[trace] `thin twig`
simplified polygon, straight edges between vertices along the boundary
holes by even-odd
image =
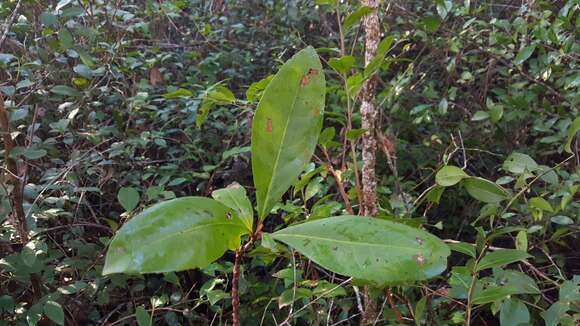
[[[12,14],[7,22],[6,27],[0,39],[0,49],[2,49],[4,43],[11,28],[15,21],[21,7],[21,0],[19,0],[16,5],[14,10],[13,10]]]

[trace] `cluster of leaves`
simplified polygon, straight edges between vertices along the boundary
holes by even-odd
[[[321,235],[335,240],[345,232],[367,235],[369,242],[416,246],[432,238],[421,227],[445,239],[452,251],[445,273],[429,281],[398,284],[387,295],[377,288],[371,293],[382,306],[378,323],[457,324],[497,319],[504,325],[537,323],[573,325],[578,322],[580,273],[575,245],[578,240],[578,187],[580,180],[577,137],[580,77],[577,36],[580,17],[577,1],[489,2],[437,0],[391,1],[380,10],[383,38],[373,62],[364,68],[364,40],[359,23],[371,10],[356,1],[205,1],[201,0],[137,1],[68,0],[40,2],[23,0],[0,2],[0,17],[7,21],[20,1],[21,9],[0,52],[0,92],[10,116],[11,135],[17,145],[8,155],[17,161],[31,241],[19,245],[13,221],[13,187],[6,169],[0,170],[0,324],[33,324],[46,321],[86,324],[130,323],[136,319],[140,325],[224,322],[230,320],[231,296],[234,250],[255,231],[252,202],[256,198],[258,222],[270,234],[255,242],[242,262],[239,289],[242,324],[357,322],[360,279],[383,284],[387,275],[423,279],[441,273],[438,265],[425,278],[386,272],[380,260],[393,259],[393,250],[372,246],[358,250],[337,244],[315,253],[311,242],[297,240],[296,234],[310,241]],[[268,159],[249,146],[276,151],[268,136],[257,146],[249,130],[279,132],[267,115],[252,122],[253,113],[279,65],[307,44],[313,45],[324,62],[318,77],[326,76],[326,100],[322,134],[312,164],[308,155],[284,177],[269,183]],[[361,129],[357,95],[364,81],[374,74],[380,79],[378,103],[385,150],[378,162],[380,211],[378,219],[335,217],[349,213],[345,197],[358,209],[359,137],[369,131]],[[147,235],[130,240],[140,242],[128,261],[122,249],[132,225],[165,214],[170,222],[148,225]],[[187,225],[215,220],[234,225],[226,234],[206,223],[187,243],[179,235],[185,226],[178,217],[187,216]],[[173,242],[160,258],[154,242],[163,228],[176,234]],[[423,271],[423,255],[403,255]],[[165,272],[141,276],[120,274],[101,275],[105,272]],[[397,228],[415,236],[394,238]],[[304,153],[286,153],[285,163]],[[315,119],[297,122],[294,132]],[[195,244],[205,243],[206,255]],[[163,205],[178,205],[169,212]],[[242,185],[223,188],[234,181]]]

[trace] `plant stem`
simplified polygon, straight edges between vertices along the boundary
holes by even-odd
[[[253,244],[257,240],[260,238],[263,228],[263,224],[260,220],[255,230],[251,235],[249,240],[245,244],[235,251],[235,256],[233,272],[232,279],[232,287],[231,291],[232,301],[232,318],[233,326],[240,326],[239,306],[240,308],[239,289],[240,267],[242,256]]]
[[[239,288],[240,266],[241,257],[242,253],[241,252],[241,248],[235,251],[235,259],[233,271],[232,284],[231,294],[232,296],[232,316],[233,326],[240,326],[240,322],[239,309],[240,305],[239,296]]]
[[[10,127],[10,122],[8,113],[4,106],[4,100],[2,96],[0,96],[0,130],[3,135],[5,159],[7,169],[9,173],[8,178],[11,182],[13,186],[11,197],[11,201],[13,213],[13,222],[22,243],[27,243],[29,239],[28,234],[28,230],[26,218],[23,206],[23,186],[22,179],[19,174],[16,162],[10,155],[11,152],[14,147],[14,143],[11,136]]]

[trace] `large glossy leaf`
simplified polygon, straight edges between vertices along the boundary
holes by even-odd
[[[103,274],[120,273],[155,273],[185,270],[195,268],[203,268],[224,254],[227,249],[234,250],[239,246],[241,235],[249,233],[247,228],[235,211],[210,198],[196,197],[185,197],[160,203],[149,208],[125,223],[117,233],[111,243],[106,258]]]
[[[325,80],[320,61],[316,52],[312,47],[308,47],[295,55],[284,64],[266,88],[258,106],[253,120],[252,141],[252,164],[257,200],[259,218],[265,218],[274,205],[295,181],[313,154],[322,125],[322,115],[324,107],[325,93]]]
[[[341,216],[327,218],[289,227],[272,234],[272,238],[285,243],[328,270],[372,283],[379,286],[426,279],[436,276],[445,270],[447,263],[446,257],[450,254],[449,247],[438,238],[424,231],[402,224],[375,218],[356,216]]]

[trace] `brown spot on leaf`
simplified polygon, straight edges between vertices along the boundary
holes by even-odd
[[[421,267],[424,265],[425,261],[425,257],[420,253],[416,255],[415,254],[414,258]]]
[[[310,83],[312,77],[318,74],[319,72],[318,70],[314,69],[311,68],[303,77],[300,82],[300,87],[304,87]]]
[[[416,237],[416,240],[419,245],[423,245],[424,241],[422,238],[418,237]]]
[[[273,130],[272,119],[269,118],[267,119],[266,132],[271,133],[272,133]]]

